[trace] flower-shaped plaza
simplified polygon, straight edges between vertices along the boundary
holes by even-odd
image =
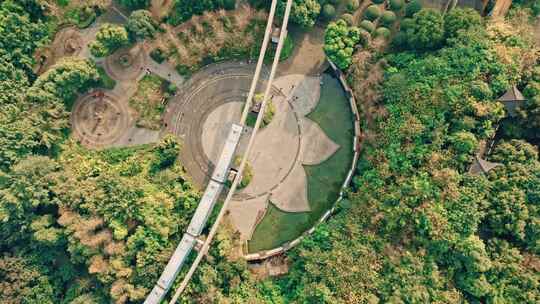
[[[275,109],[275,115],[269,124],[261,130],[255,140],[252,152],[247,160],[252,169],[253,178],[246,187],[236,193],[229,207],[229,215],[232,223],[240,233],[242,240],[250,240],[255,229],[267,210],[270,202],[283,212],[310,212],[310,204],[308,198],[308,180],[304,166],[320,164],[334,154],[339,148],[315,122],[306,117],[318,104],[320,93],[320,77],[310,77],[302,75],[288,75],[275,79],[274,84],[278,93],[274,94],[272,99]],[[211,162],[216,162],[222,146],[223,130],[229,130],[224,126],[238,120],[244,103],[242,101],[224,103],[212,111],[204,121],[202,133],[202,144],[204,152]],[[240,155],[246,143],[242,143],[238,152]]]

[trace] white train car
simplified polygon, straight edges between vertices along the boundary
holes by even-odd
[[[204,228],[216,202],[218,200],[227,178],[243,129],[241,125],[233,124],[227,138],[219,160],[213,172],[211,179],[191,220],[186,232],[169,261],[158,281],[146,299],[144,304],[160,304],[173,283],[196,243],[198,237]]]
[[[226,141],[219,160],[213,172],[212,179],[213,180],[222,184],[226,182],[227,178],[235,153],[237,147],[240,139],[243,128],[239,125],[233,124]]]
[[[195,238],[189,234],[185,233],[180,243],[173,254],[156,284],[144,302],[146,304],[157,304],[161,302],[174,281],[183,264],[188,257],[196,242]]]

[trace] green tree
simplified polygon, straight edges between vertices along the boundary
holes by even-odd
[[[392,26],[396,20],[396,16],[393,12],[389,11],[384,11],[381,17],[381,20],[383,24],[388,26]]]
[[[325,34],[325,40],[324,51],[329,57],[339,68],[344,69],[348,68],[352,61],[352,56],[356,45],[360,40],[360,30],[355,27],[349,27],[346,22],[342,20],[337,20],[339,21],[330,23],[327,28]]]
[[[30,16],[20,5],[25,3],[10,0],[0,2],[0,38],[0,57],[4,61],[10,62],[16,68],[24,70],[28,76],[33,76],[32,67],[34,62],[33,55],[34,50],[46,43],[48,39],[48,30],[46,25],[40,20],[31,20]]]
[[[330,20],[334,18],[336,14],[336,10],[334,6],[330,4],[325,4],[323,7],[322,13],[322,17],[327,20]]]
[[[24,257],[4,255],[0,259],[0,296],[5,303],[51,304],[57,302],[57,298],[55,294],[53,285],[43,268],[31,260]]]
[[[38,156],[29,158],[20,162],[13,167],[10,174],[1,178],[5,180],[0,187],[0,234],[2,241],[0,248],[8,249],[4,246],[11,246],[19,242],[29,240],[38,227],[36,226],[32,227],[32,223],[39,219],[38,209],[55,208],[57,201],[51,189],[55,184],[54,173],[59,169],[56,163],[47,157]]]
[[[293,0],[290,17],[291,21],[303,27],[313,27],[318,17],[321,12],[321,6],[318,0]],[[286,0],[280,0],[278,3],[277,12],[278,16],[283,16],[286,6]]]
[[[125,6],[131,9],[144,9],[149,7],[151,1],[149,0],[120,0],[120,3]]]
[[[460,8],[450,10],[444,17],[444,27],[445,37],[456,37],[459,30],[466,31],[479,26],[482,22],[481,17],[476,10],[469,8],[462,9]]]
[[[405,8],[405,16],[410,18],[412,17],[422,9],[422,6],[419,0],[413,0],[407,4]]]
[[[349,12],[353,13],[358,9],[360,5],[359,0],[347,0],[346,3],[346,7]]]
[[[366,10],[364,14],[367,19],[373,21],[380,17],[381,13],[380,8],[376,5],[370,5]]]
[[[389,5],[391,10],[395,12],[400,12],[404,5],[404,1],[402,0],[390,0]]]
[[[157,31],[157,24],[153,19],[150,12],[146,10],[137,10],[132,13],[129,17],[126,25],[126,29],[129,35],[132,40],[143,40],[147,38],[153,38]]]
[[[128,33],[124,27],[110,24],[103,24],[96,35],[96,40],[89,44],[90,50],[93,56],[98,57],[105,57],[111,54],[115,51],[120,48],[128,45],[129,43]]]
[[[444,24],[442,14],[436,11],[428,9],[424,9],[414,15],[413,19],[414,23],[406,31],[409,48],[420,50],[426,50],[435,49],[441,46],[444,36]]]

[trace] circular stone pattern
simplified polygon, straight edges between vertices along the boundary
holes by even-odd
[[[90,147],[99,147],[111,144],[118,140],[123,133],[129,126],[129,111],[126,105],[120,102],[118,98],[107,92],[95,91],[84,96],[78,100],[74,107],[71,118],[72,129],[75,137],[84,145]]]
[[[74,28],[66,28],[58,33],[53,44],[56,58],[71,56],[75,56],[79,54],[83,47],[83,39],[79,31]]]
[[[164,118],[168,131],[175,134],[184,141],[184,147],[181,152],[180,156],[183,164],[192,177],[194,182],[201,187],[207,182],[224,143],[224,140],[228,133],[231,123],[239,120],[242,107],[247,96],[256,66],[239,62],[227,62],[208,66],[195,74],[183,86],[179,91],[179,95],[168,104]],[[207,120],[210,115],[214,117],[220,113],[227,116],[220,119]],[[262,91],[264,82],[260,82],[257,91]],[[208,130],[210,121],[217,122],[212,126],[213,130]],[[263,73],[260,79],[265,79],[267,73]],[[276,96],[279,92],[275,88],[273,92]],[[221,108],[216,113],[212,114],[217,108]]]
[[[130,48],[122,48],[116,51],[105,59],[105,69],[111,77],[117,80],[135,80],[141,73],[146,63],[144,51],[142,45],[136,45]]]

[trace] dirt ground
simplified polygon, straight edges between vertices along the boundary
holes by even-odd
[[[323,50],[324,38],[324,29],[318,26],[307,32],[295,27],[290,29],[289,34],[293,38],[295,45],[295,49],[290,58],[280,63],[278,71],[279,75],[297,74],[301,74],[309,76],[317,76],[326,68],[325,55]]]

